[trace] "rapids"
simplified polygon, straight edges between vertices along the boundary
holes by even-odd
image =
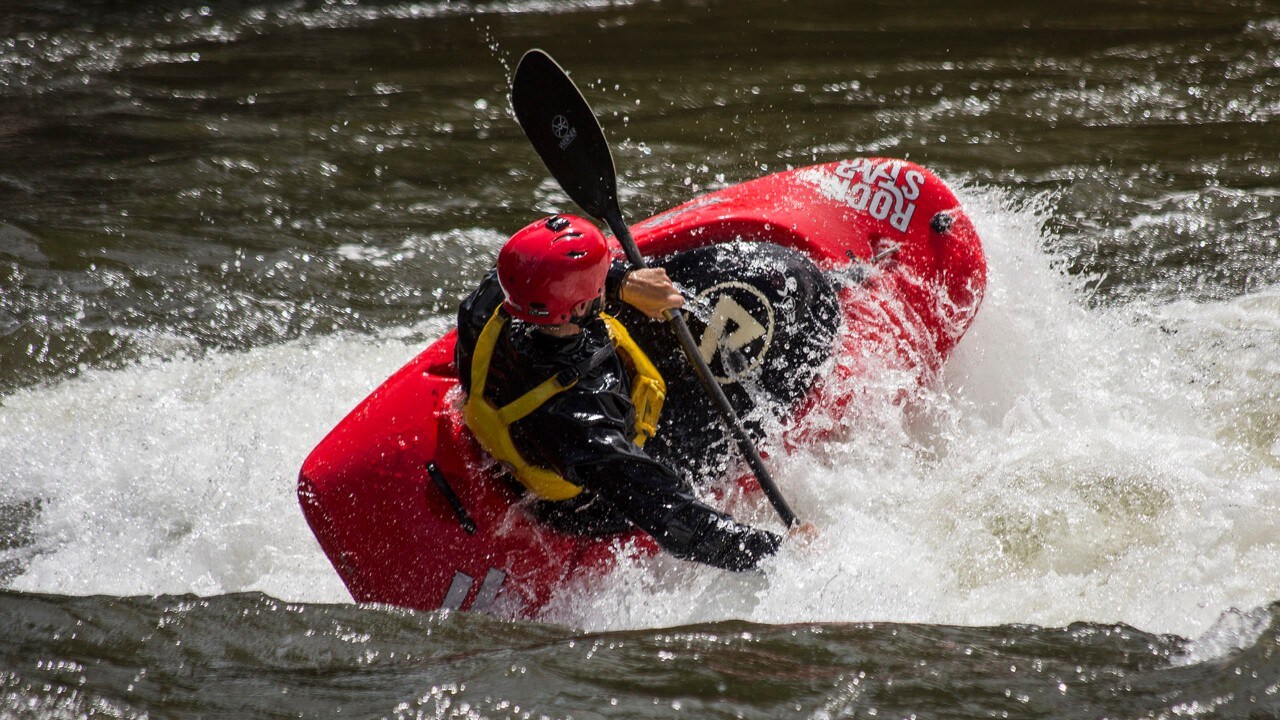
[[[764,623],[859,620],[977,625],[1023,622],[1055,626],[1082,619],[1194,636],[1209,628],[1225,609],[1262,607],[1280,580],[1280,551],[1269,537],[1280,470],[1276,407],[1260,400],[1280,389],[1280,338],[1276,324],[1280,295],[1270,290],[1223,301],[1090,305],[1090,281],[1068,275],[1046,224],[1052,198],[1015,208],[1006,194],[976,185],[961,192],[987,246],[991,289],[977,320],[938,380],[906,404],[892,402],[906,377],[871,378],[870,398],[836,442],[788,456],[777,465],[778,480],[801,514],[824,529],[815,547],[787,550],[760,576],[735,577],[661,557],[624,569],[559,606],[551,619],[590,629],[629,629],[741,618]],[[290,602],[350,601],[297,510],[293,486],[298,460],[359,399],[450,323],[442,316],[411,328],[371,336],[339,334],[234,352],[149,361],[118,370],[91,370],[67,382],[12,392],[0,410],[0,456],[11,458],[0,498],[27,540],[4,552],[11,589],[48,593],[121,595],[262,592]],[[735,511],[764,525],[775,521],[760,497],[737,500]]]
[[[1279,712],[1280,319],[1280,11],[1271,0],[871,2],[544,0],[130,0],[13,0],[0,17],[0,717],[672,717],[1275,717]],[[513,62],[529,46],[543,46],[574,72],[613,142],[624,209],[633,221],[718,188],[781,169],[858,156],[902,156],[930,168],[957,190],[985,243],[991,270],[983,308],[940,376],[923,386],[890,372],[849,390],[864,398],[830,443],[776,457],[775,473],[792,506],[824,531],[814,546],[788,549],[760,573],[736,577],[658,557],[583,584],[536,622],[355,606],[309,533],[293,492],[304,455],[359,399],[449,326],[454,306],[488,267],[505,235],[539,213],[571,210],[515,126],[505,97]],[[733,511],[766,526],[777,523],[760,498],[732,497]]]

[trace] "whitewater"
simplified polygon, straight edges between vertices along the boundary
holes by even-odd
[[[761,623],[883,621],[973,625],[1021,623],[1058,627],[1077,621],[1126,623],[1148,631],[1198,637],[1222,618],[1237,618],[1274,599],[1280,583],[1280,549],[1273,532],[1280,501],[1280,288],[1215,302],[1101,302],[1091,292],[1099,279],[1069,275],[1049,225],[1054,197],[1016,198],[972,182],[958,191],[983,240],[989,263],[988,292],[974,323],[938,377],[904,404],[891,401],[905,381],[893,375],[868,379],[869,395],[884,401],[861,409],[834,441],[772,461],[778,483],[799,515],[823,531],[810,547],[787,547],[759,573],[733,575],[663,557],[625,564],[606,578],[583,583],[544,618],[589,630],[661,627],[734,617]],[[84,369],[77,377],[0,397],[0,509],[24,516],[19,540],[0,552],[9,590],[72,595],[221,594],[256,591],[289,601],[350,603],[350,597],[312,536],[295,500],[296,471],[313,445],[367,393],[453,323],[448,316],[377,334],[334,334],[233,352],[198,352],[179,337],[153,337],[151,358],[118,370]],[[761,496],[733,501],[735,515],[768,527],[777,524]],[[502,238],[490,228],[462,231],[488,253]],[[394,259],[344,246],[346,259],[386,264]]]

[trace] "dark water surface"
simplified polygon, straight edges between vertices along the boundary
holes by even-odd
[[[1278,717],[1276,547],[1273,481],[1280,470],[1280,301],[1280,3],[1261,0],[881,2],[542,2],[190,2],[10,0],[0,12],[0,409],[0,430],[17,439],[0,447],[0,647],[0,717],[424,717],[1067,718]],[[264,488],[257,471],[286,490],[315,429],[280,453],[270,443],[297,418],[281,416],[254,433],[237,424],[246,407],[221,391],[265,362],[296,384],[274,392],[246,384],[265,406],[301,394],[325,395],[341,371],[311,369],[333,341],[357,364],[389,339],[420,346],[489,265],[504,235],[540,211],[570,210],[509,116],[507,78],[521,52],[536,45],[553,53],[584,87],[612,139],[628,215],[635,220],[704,192],[777,170],[861,155],[909,156],[976,197],[1002,199],[984,210],[1073,284],[1072,309],[1034,324],[1036,333],[1067,336],[1119,311],[1136,326],[1151,314],[1195,356],[1173,387],[1209,428],[1199,435],[1156,437],[1159,421],[1115,440],[1155,444],[1173,467],[1188,448],[1215,443],[1236,453],[1203,472],[1241,495],[1197,484],[1196,507],[1168,512],[1172,470],[1138,453],[1130,466],[1091,475],[1074,453],[1049,454],[1044,474],[1074,478],[1096,491],[1101,526],[1073,526],[1036,511],[988,523],[1000,562],[955,570],[969,589],[1006,570],[1011,584],[991,596],[991,606],[1071,608],[1046,579],[1100,575],[1135,545],[1153,548],[1115,579],[1115,620],[1190,589],[1206,599],[1186,601],[1219,622],[1184,622],[1189,638],[1085,621],[1059,629],[993,623],[969,601],[918,616],[976,618],[972,625],[876,623],[875,610],[823,611],[801,625],[737,622],[612,632],[335,604],[285,602],[240,590],[306,586],[313,548],[263,558],[227,539],[201,546],[231,504],[200,476],[173,498],[159,490],[196,467]],[[1212,526],[1225,543],[1199,545],[1161,534],[1197,522],[1201,506],[1238,520]],[[1175,415],[1144,389],[1127,393],[1097,418]],[[1006,319],[1046,297],[1015,297],[995,283],[987,312]],[[192,363],[158,403],[152,367],[176,358]],[[1016,444],[974,474],[996,474],[1040,446]],[[990,364],[1024,349],[989,330]],[[264,503],[254,520],[264,526],[297,511]],[[123,410],[154,403],[155,430]],[[402,354],[362,368],[376,378],[408,357]],[[133,559],[120,569],[92,553],[116,549]],[[1158,561],[1185,552],[1186,578]],[[1243,568],[1223,582],[1200,565]],[[1187,302],[1214,309],[1211,316],[1176,314]],[[206,526],[186,513],[192,504],[215,518]],[[869,599],[894,595],[891,585],[867,587]],[[189,400],[206,425],[177,414]],[[1195,393],[1223,386],[1217,405]],[[1231,611],[1243,596],[1262,608]],[[354,379],[352,401],[372,386]]]
[[[991,628],[858,623],[766,626],[737,622],[627,632],[585,633],[547,625],[509,623],[482,617],[328,605],[292,605],[258,595],[142,599],[1,594],[0,617],[15,619],[0,646],[0,661],[18,670],[0,674],[0,705],[11,717],[281,717],[571,718],[990,717],[1119,718],[1191,716],[1272,717],[1280,710],[1277,608],[1259,612],[1267,626],[1254,647],[1195,664],[1185,661],[1186,641],[1119,626],[1076,624],[1059,630],[1017,625]]]
[[[1226,297],[1276,282],[1280,11],[1274,3],[1237,1],[1137,3],[1119,0],[1063,9],[1056,3],[826,3],[349,3],[13,2],[0,24],[0,170],[1,390],[65,377],[83,364],[119,366],[151,352],[155,333],[171,333],[199,348],[243,348],[336,329],[371,330],[447,310],[491,258],[451,234],[459,228],[519,228],[531,210],[562,204],[508,113],[505,91],[509,70],[526,47],[542,45],[578,74],[615,143],[631,216],[641,217],[703,191],[783,168],[871,153],[909,157],[953,178],[973,178],[1019,191],[1053,189],[1061,195],[1051,223],[1074,272],[1101,275],[1102,299],[1142,294]]]

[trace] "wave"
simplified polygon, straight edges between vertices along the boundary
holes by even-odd
[[[974,324],[938,380],[909,403],[862,408],[835,442],[779,460],[775,475],[798,513],[823,528],[813,547],[787,549],[760,574],[734,576],[661,557],[627,566],[564,597],[547,618],[592,630],[654,627],[736,618],[768,623],[864,620],[961,624],[1123,622],[1152,631],[1198,636],[1229,607],[1256,608],[1274,599],[1280,565],[1273,528],[1280,471],[1278,288],[1221,301],[1099,306],[1089,301],[1091,279],[1069,275],[1046,224],[1053,198],[1028,202],[972,185],[961,196],[985,241],[990,263],[989,292]],[[297,468],[309,450],[356,402],[449,325],[442,317],[420,326],[372,335],[340,334],[230,352],[145,360],[118,370],[93,370],[52,386],[21,389],[3,398],[0,415],[0,519],[10,540],[0,551],[0,583],[13,590],[80,595],[222,594],[256,590],[291,601],[346,602],[350,599],[307,528],[293,495]],[[766,526],[776,522],[757,496],[732,500],[735,514]],[[900,389],[890,377],[873,379],[887,399]]]
[[[1250,642],[1215,657],[1187,660],[1188,642],[1175,636],[1152,634],[1125,625],[1077,623],[1059,629],[1017,624],[986,628],[885,623],[811,623],[777,626],[734,621],[619,632],[591,632],[534,623],[512,623],[464,613],[419,613],[388,608],[287,603],[254,593],[213,597],[75,598],[0,592],[0,613],[13,622],[0,641],[0,716],[8,718],[254,716],[452,718],[603,716],[802,717],[817,719],[864,716],[1010,717],[1273,717],[1277,711],[1277,605],[1253,612],[1262,628]]]

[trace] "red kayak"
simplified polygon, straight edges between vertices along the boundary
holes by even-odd
[[[761,436],[770,427],[791,427],[783,446],[819,442],[857,402],[848,391],[865,374],[889,368],[907,370],[922,383],[934,375],[973,319],[985,289],[986,263],[977,233],[952,192],[928,170],[907,161],[875,158],[849,160],[774,174],[701,197],[635,225],[633,232],[641,253],[666,269],[689,299],[687,318],[702,354],[750,430]],[[452,330],[390,377],[332,430],[304,461],[299,480],[299,499],[311,528],[355,600],[430,610],[447,608],[531,617],[574,580],[608,572],[621,553],[654,554],[657,545],[638,531],[607,537],[571,535],[553,530],[534,519],[510,478],[480,449],[462,421]],[[659,433],[645,449],[675,467],[703,477],[734,472],[733,447],[666,327],[625,310],[618,314],[667,379],[669,396]]]

